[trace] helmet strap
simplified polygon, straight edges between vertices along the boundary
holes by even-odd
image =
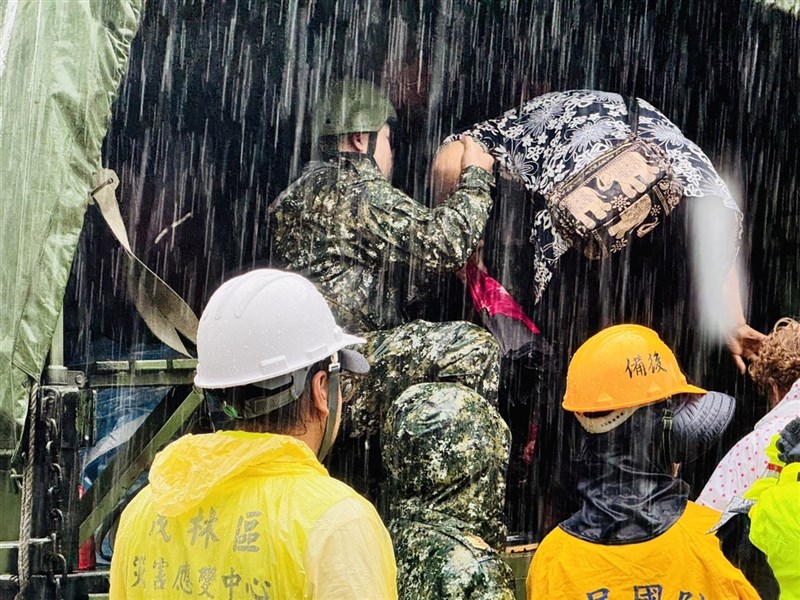
[[[374,157],[377,145],[378,132],[369,132],[368,142],[368,146],[366,154],[374,159]]]
[[[322,462],[328,454],[333,444],[335,435],[335,428],[339,413],[339,376],[341,369],[341,364],[338,357],[338,351],[332,355],[328,368],[328,408],[329,410],[326,422],[324,435],[320,448],[317,453],[317,458]]]
[[[629,419],[638,409],[638,407],[633,407],[614,410],[607,415],[602,417],[588,417],[582,413],[574,413],[576,418],[585,431],[591,434],[599,434],[608,433]]]
[[[673,424],[673,418],[672,403],[671,398],[667,400],[667,405],[664,410],[662,416],[662,447],[667,469],[672,469],[674,463],[673,462],[671,443]]]

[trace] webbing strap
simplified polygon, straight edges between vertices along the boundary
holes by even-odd
[[[671,470],[673,463],[672,438],[673,420],[674,414],[672,408],[672,401],[670,397],[666,400],[667,405],[662,414],[662,448],[666,468]]]
[[[98,207],[107,225],[125,252],[128,274],[128,292],[137,310],[153,334],[165,344],[186,356],[192,357],[177,332],[195,344],[199,320],[187,303],[137,257],[131,248],[115,194],[120,181],[112,169],[102,169],[94,176],[94,186],[90,194],[93,204]]]
[[[631,133],[635,136],[638,132],[639,116],[639,108],[638,99],[634,96],[622,96],[627,108],[628,116],[627,114],[628,123],[631,129]]]

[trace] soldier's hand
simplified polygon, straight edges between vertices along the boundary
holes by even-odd
[[[470,166],[476,166],[485,170],[491,173],[493,169],[494,162],[494,158],[488,153],[469,136],[464,136],[461,141],[464,147],[464,151],[461,164],[462,171]]]

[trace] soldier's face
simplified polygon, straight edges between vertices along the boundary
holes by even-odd
[[[389,180],[391,180],[393,168],[393,154],[391,146],[390,132],[390,128],[387,123],[378,131],[374,158],[377,165],[382,174]]]

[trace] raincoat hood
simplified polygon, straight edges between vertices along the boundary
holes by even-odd
[[[272,434],[226,431],[214,434],[186,435],[172,443],[156,456],[149,475],[153,503],[158,513],[166,517],[175,517],[192,510],[211,494],[223,491],[226,486],[248,476],[273,474],[277,475],[300,474],[315,471],[323,474],[327,473],[306,444],[289,436]]]
[[[425,383],[409,387],[392,406],[382,436],[384,459],[389,476],[393,518],[421,521],[432,525],[455,528],[462,532],[479,536],[493,546],[506,538],[503,517],[506,472],[510,445],[510,432],[495,408],[479,394],[459,384]]]
[[[688,501],[689,485],[668,473],[672,466],[666,464],[661,446],[662,414],[665,402],[638,409],[629,420],[609,432],[601,434],[586,434],[582,450],[576,462],[579,466],[578,490],[582,501],[581,509],[561,524],[561,528],[574,536],[587,541],[604,544],[623,544],[647,541],[661,535],[681,517]]]

